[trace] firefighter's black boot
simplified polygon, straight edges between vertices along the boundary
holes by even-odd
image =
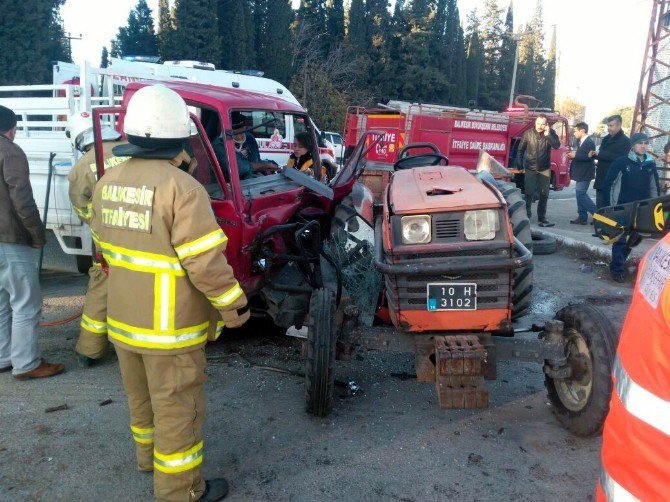
[[[229,484],[225,478],[217,478],[205,482],[206,486],[205,491],[203,495],[199,500],[199,502],[213,502],[221,500],[226,497],[229,491]]]

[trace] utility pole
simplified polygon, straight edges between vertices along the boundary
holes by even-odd
[[[71,62],[72,60],[72,48],[71,44],[72,40],[82,40],[83,38],[81,32],[78,37],[76,36],[72,36],[70,32],[68,32],[66,36],[63,36],[64,39],[67,39],[68,49],[68,54],[70,58]]]

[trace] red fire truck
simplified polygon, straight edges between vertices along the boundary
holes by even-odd
[[[375,108],[352,107],[348,108],[345,129],[345,143],[347,151],[351,151],[366,130],[380,130],[386,132],[384,142],[376,146],[374,151],[368,154],[369,160],[374,162],[374,169],[382,169],[385,164],[392,165],[397,159],[397,155],[404,145],[412,143],[433,143],[449,160],[450,164],[475,169],[481,151],[485,151],[516,174],[518,184],[522,182],[523,173],[516,169],[516,156],[519,143],[524,132],[533,127],[536,116],[543,114],[547,116],[549,124],[560,137],[561,147],[551,152],[551,185],[554,190],[560,190],[569,184],[569,131],[567,119],[555,112],[531,110],[524,103],[517,101],[515,107],[499,112],[474,110],[447,106],[391,101],[386,105]]]

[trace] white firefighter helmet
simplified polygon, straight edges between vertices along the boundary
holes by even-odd
[[[66,128],[66,132],[73,147],[83,153],[87,148],[94,143],[93,126],[92,115],[88,112],[84,111],[79,113],[74,114],[69,117]],[[121,133],[108,126],[104,125],[101,127],[102,139],[103,141],[120,139]]]
[[[151,85],[140,89],[132,96],[128,104],[124,122],[124,130],[130,143],[144,148],[158,148],[174,146],[190,136],[190,118],[187,106],[183,99],[174,91],[162,85]]]

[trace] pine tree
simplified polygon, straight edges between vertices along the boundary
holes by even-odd
[[[219,62],[223,68],[234,70],[250,69],[255,63],[255,55],[254,40],[251,15],[248,0],[218,0],[218,40],[226,42],[217,46],[222,56],[215,61]],[[197,0],[201,2],[210,3],[211,0]]]
[[[500,55],[502,40],[502,31],[501,24],[502,9],[499,8],[496,0],[485,0],[484,13],[481,25],[481,39],[484,49],[483,58],[483,62],[485,70],[485,84],[488,91],[486,95],[480,95],[480,106],[487,108],[495,108],[499,104],[496,101],[498,95],[500,78],[499,72],[500,64]]]
[[[466,100],[462,89],[465,87],[464,74],[464,54],[465,50],[464,45],[464,35],[460,23],[460,15],[456,0],[448,0],[445,30],[445,40],[448,48],[446,60],[448,64],[446,68],[446,74],[451,84],[448,99],[449,104],[459,104]]]
[[[533,17],[527,26],[522,28],[521,33],[525,35],[519,43],[519,59],[517,85],[516,94],[530,95],[536,97],[540,103],[545,102],[547,97],[542,95],[543,91],[545,73],[544,42],[544,34],[542,4],[542,0],[538,0],[536,6]]]
[[[106,46],[103,46],[101,57],[100,68],[107,68],[109,64],[109,54]]]
[[[163,60],[170,60],[174,57],[173,54],[174,51],[173,46],[174,26],[169,0],[159,0],[158,5],[159,16],[158,25],[157,42],[159,54]]]
[[[555,105],[556,65],[556,59],[557,55],[556,46],[556,28],[554,27],[546,62],[543,83],[542,102],[544,106],[549,108],[554,109]]]
[[[452,79],[453,84],[452,91],[450,98],[450,104],[461,106],[465,106],[467,102],[466,92],[467,86],[466,67],[464,41],[464,33],[459,23],[457,27],[457,31],[454,52],[453,75]]]
[[[329,53],[341,44],[344,39],[345,31],[345,26],[344,5],[343,0],[328,0],[326,4],[326,52]]]
[[[262,54],[267,54],[268,47],[273,43],[274,36],[270,31],[274,25],[274,20],[268,19],[268,6],[269,2],[266,0],[252,0],[252,18],[253,40],[254,53],[258,63],[265,63],[262,58]],[[254,65],[255,68],[260,65]]]
[[[312,39],[311,43],[317,45],[319,50],[325,55],[326,46],[324,36],[327,30],[326,25],[326,12],[324,0],[301,0],[296,17],[296,30],[298,25],[304,24],[307,30],[311,35]]]
[[[366,19],[365,4],[364,0],[352,0],[350,6],[348,19],[349,19],[347,34],[346,39],[350,46],[356,51],[366,52]]]
[[[289,84],[293,70],[292,65],[292,52],[276,41],[288,41],[292,39],[291,28],[295,18],[295,14],[291,6],[291,0],[267,0],[265,15],[267,20],[261,24],[262,30],[261,35],[264,41],[261,45],[257,47],[258,68],[264,71],[267,77],[277,80],[285,85]],[[284,50],[278,50],[281,46]]]
[[[116,40],[114,39],[110,41],[110,58],[117,58],[121,56],[121,54]]]
[[[391,35],[391,20],[387,0],[368,0],[365,2],[366,38],[366,45],[364,51],[368,54],[370,61],[369,73],[371,87],[378,90],[388,88],[391,81],[398,77],[390,72],[388,39]]]
[[[65,41],[59,10],[65,0],[25,0],[3,8],[0,17],[0,85],[15,85],[42,84],[50,82],[52,77],[52,60],[71,60],[69,53],[69,44]]]
[[[447,18],[448,16],[448,5],[446,4],[456,0],[438,0],[434,4],[434,11],[428,13],[429,19],[428,19],[430,35],[430,52],[434,60],[434,63],[443,74],[449,75],[452,64],[451,57],[450,35]],[[421,10],[425,9],[426,2],[422,2]]]
[[[116,39],[118,48],[122,55],[156,55],[158,52],[157,40],[154,27],[152,12],[148,6],[146,0],[139,0],[135,8],[130,13],[128,17],[127,26],[119,28]]]
[[[465,79],[467,83],[466,99],[468,103],[473,102],[475,107],[481,107],[481,102],[486,100],[486,94],[484,73],[483,56],[484,48],[479,37],[480,29],[479,19],[475,8],[467,15],[466,44]]]
[[[192,59],[216,64],[221,59],[221,40],[219,36],[215,4],[214,0],[175,0],[174,13],[174,22],[175,26],[174,37],[174,56],[178,59]],[[235,41],[231,39],[229,45],[234,45]]]
[[[436,26],[429,0],[414,0],[407,13],[410,26],[410,33],[403,39],[402,52],[402,57],[404,61],[404,74],[395,76],[400,82],[400,98],[410,100],[428,102],[438,102],[445,101],[449,93],[449,82],[441,65],[435,63],[435,59],[430,49],[436,38],[444,38],[444,24]],[[452,50],[448,47],[438,48],[444,56],[447,50]]]
[[[504,30],[502,34],[501,48],[498,73],[499,77],[498,87],[495,100],[504,103],[504,100],[508,98],[511,86],[511,82],[513,74],[514,62],[516,47],[516,42],[514,38],[513,5],[513,0],[510,1],[505,18]]]
[[[50,39],[49,44],[50,50],[49,61],[55,61],[72,62],[71,47],[71,41],[65,37],[65,33],[62,20],[58,8],[64,1],[59,0],[54,3],[52,0],[52,4],[56,6],[52,10],[52,17],[49,31]],[[51,75],[51,69],[49,69],[49,75]]]
[[[431,13],[431,5],[429,0],[412,0],[409,9],[410,18],[416,23],[421,23],[423,24],[427,22]]]
[[[387,41],[388,50],[389,54],[388,71],[398,77],[394,79],[388,79],[384,88],[380,90],[382,100],[396,98],[399,94],[401,75],[406,75],[406,62],[403,56],[403,41],[408,37],[411,30],[404,3],[404,0],[397,0],[395,4],[394,10],[389,29],[390,34]],[[366,80],[363,85],[367,85],[367,78]]]

